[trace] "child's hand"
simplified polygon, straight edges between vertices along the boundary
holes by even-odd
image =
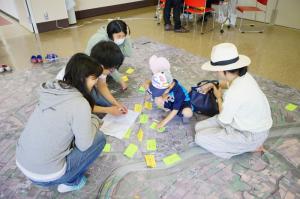
[[[165,126],[165,124],[164,120],[158,123],[156,128],[159,129]]]
[[[151,81],[150,80],[146,80],[141,86],[145,88],[146,91],[149,87],[151,83]]]
[[[122,91],[123,91],[127,90],[128,86],[124,81],[121,81],[120,83]]]

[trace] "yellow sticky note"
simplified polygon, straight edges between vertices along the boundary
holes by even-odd
[[[160,127],[162,128],[158,128],[157,131],[161,133],[163,133],[166,129],[166,127]]]
[[[152,110],[152,103],[147,101],[144,103],[144,107],[149,110]]]
[[[294,104],[290,103],[286,105],[285,108],[286,110],[291,111],[295,111],[296,110],[298,106]]]
[[[147,91],[146,90],[142,85],[140,88],[139,86],[138,92],[143,94]]]
[[[157,147],[156,146],[156,140],[154,139],[150,139],[148,140],[147,141],[147,150],[150,151],[156,151]]]
[[[111,144],[105,144],[104,149],[103,147],[103,152],[107,152],[106,153],[111,151]]]
[[[154,155],[145,155],[145,157],[144,155],[147,167],[154,168],[156,167],[156,163]]]
[[[151,129],[156,130],[157,124],[157,122],[153,122],[150,127]]]
[[[142,124],[144,124],[148,122],[148,120],[149,116],[145,114],[141,114],[143,115],[140,115],[140,120],[138,121]]]
[[[172,165],[180,161],[181,159],[179,155],[175,153],[171,155],[164,158],[163,161],[167,166]]]
[[[129,128],[124,136],[125,139],[129,139],[131,134],[132,129],[130,128]]]
[[[137,137],[140,142],[142,142],[144,133],[142,129],[139,129],[138,134],[137,132]]]
[[[132,158],[135,154],[137,152],[138,148],[135,144],[129,144],[125,151],[124,150],[124,155],[128,156],[126,157]]]
[[[153,122],[150,127],[152,129],[157,131],[161,133],[165,131],[166,129],[166,127],[157,128],[157,122]]]
[[[129,80],[127,76],[123,76],[122,79],[125,83],[126,82]]]
[[[135,112],[141,112],[143,107],[142,108],[142,104],[135,104],[134,109]]]
[[[130,75],[131,74],[134,72],[134,69],[130,67],[126,70],[126,73]]]

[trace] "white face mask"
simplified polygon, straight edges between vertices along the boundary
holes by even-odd
[[[124,43],[125,39],[126,38],[121,38],[123,39],[117,39],[113,42],[118,45],[118,46]]]

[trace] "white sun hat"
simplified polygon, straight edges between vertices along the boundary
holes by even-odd
[[[235,45],[231,43],[220,43],[222,44],[215,45],[212,49],[211,56],[211,60],[203,64],[202,67],[203,70],[212,71],[224,71],[238,69],[247,66],[249,66],[251,62],[250,58],[244,55],[239,55],[239,54]]]

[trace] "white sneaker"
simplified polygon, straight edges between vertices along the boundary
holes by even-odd
[[[2,65],[2,68],[6,71],[11,72],[12,71],[11,67],[10,67],[6,65]]]
[[[80,190],[81,188],[85,186],[87,179],[84,175],[83,177],[78,185],[71,186],[63,184],[59,184],[57,188],[58,192],[63,193],[69,192],[72,191]]]
[[[3,73],[5,71],[3,67],[1,65],[0,67],[0,73]]]

